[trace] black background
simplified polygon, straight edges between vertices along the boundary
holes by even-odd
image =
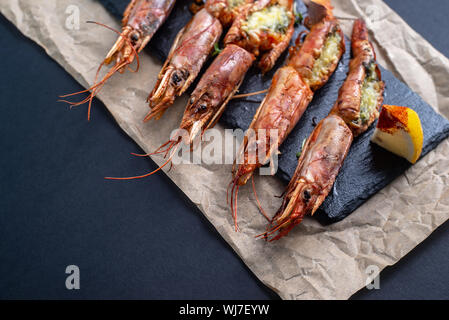
[[[101,103],[95,100],[91,123],[86,122],[86,110],[82,107],[68,111],[67,107],[55,102],[58,94],[83,89],[61,67],[47,56],[42,48],[23,36],[4,17],[0,17],[1,87],[0,101],[2,116],[0,131],[1,158],[0,165],[0,298],[114,298],[181,299],[270,299],[279,297],[257,280],[199,211],[163,173],[147,179],[125,183],[106,181],[102,178],[113,173],[145,172],[156,167],[150,160],[133,158],[129,152],[141,152],[133,141],[123,133]],[[381,290],[362,290],[353,297],[362,299],[449,299],[449,247],[449,227],[446,223],[396,265],[381,272]],[[444,0],[386,0],[388,4],[439,50],[449,57],[449,42],[447,38],[449,3]],[[65,267],[72,263],[81,268],[81,289],[69,291],[65,287]]]

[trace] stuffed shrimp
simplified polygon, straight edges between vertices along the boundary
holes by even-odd
[[[327,1],[325,6],[321,4],[313,4],[322,10],[310,11],[309,24],[314,22],[303,43],[299,37],[291,49],[287,65],[277,71],[267,94],[257,111],[250,126],[250,134],[245,136],[232,170],[233,179],[232,183],[233,187],[232,198],[238,191],[238,186],[244,185],[257,169],[267,162],[278,153],[279,146],[283,143],[290,132],[297,124],[313,97],[314,91],[323,86],[335,70],[345,50],[344,38],[337,20],[333,17],[330,5]],[[250,158],[249,153],[256,146],[263,146],[265,154],[262,158],[257,156],[256,161],[248,161]],[[277,133],[277,139],[267,139],[275,129]],[[266,134],[258,135],[259,130],[265,130]],[[314,15],[319,15],[319,19]]]

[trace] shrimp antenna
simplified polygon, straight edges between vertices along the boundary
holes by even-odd
[[[232,183],[231,194],[230,203],[230,207],[234,222],[235,230],[237,233],[239,230],[239,229],[237,221],[237,211],[238,193],[239,185],[237,184],[238,180],[239,179],[235,178],[234,181],[230,182]],[[227,196],[228,198],[228,193]]]
[[[159,171],[172,161],[173,156],[175,155],[178,148],[180,144],[181,140],[176,140],[178,141],[169,141],[160,147],[153,153],[148,155],[156,154],[166,152],[165,157],[167,156],[169,151],[172,150],[171,154],[167,160],[159,167],[155,170],[149,173],[137,176],[129,177],[105,177],[106,180],[131,180],[144,178],[150,176]],[[167,150],[159,150],[168,145]],[[141,156],[143,155],[139,155],[137,156]],[[175,149],[172,148],[175,147]]]
[[[86,98],[78,102],[69,101],[61,99],[57,101],[68,103],[72,107],[78,106],[84,104],[88,102],[88,114],[87,119],[90,120],[91,109],[93,98],[99,93],[106,81],[114,75],[118,71],[125,67],[131,63],[130,61],[125,61],[121,63],[117,63],[103,78],[100,82],[97,82],[99,74],[105,62],[103,61],[97,70],[93,86],[88,89],[73,93],[59,96],[60,98],[64,98],[84,93],[91,92]],[[133,72],[137,72],[140,67],[140,63],[138,53],[128,38],[125,37],[124,39],[132,50],[133,52],[133,56],[136,57],[136,61],[137,65],[135,70],[130,70]],[[92,21],[88,21],[85,23],[92,23],[106,28],[116,33],[121,36],[120,32],[113,28],[101,23]]]
[[[262,215],[266,218],[269,223],[272,221],[265,212],[261,205],[261,204],[257,195],[256,188],[255,189],[254,175],[252,175],[252,186],[258,208]]]

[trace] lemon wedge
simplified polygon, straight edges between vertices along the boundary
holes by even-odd
[[[420,119],[417,113],[413,110],[407,107],[387,105],[383,105],[379,118],[377,126],[371,140],[375,143],[389,151],[408,160],[409,162],[414,163],[417,161],[422,152],[423,140],[423,132]]]

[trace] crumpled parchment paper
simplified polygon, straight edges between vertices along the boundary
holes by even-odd
[[[449,217],[449,142],[446,140],[437,148],[343,221],[326,227],[322,226],[312,218],[307,218],[286,237],[277,242],[267,243],[253,237],[265,230],[266,222],[258,212],[250,186],[239,189],[239,225],[242,231],[235,233],[231,215],[226,203],[226,188],[231,178],[231,165],[181,165],[167,174],[200,209],[259,279],[285,299],[346,299],[366,284],[369,265],[380,270],[395,263],[422,241]],[[97,2],[89,0],[3,0],[0,4],[0,11],[26,35],[38,43],[81,84],[87,87],[94,79],[96,69],[116,39],[115,34],[101,27],[83,23],[88,20],[98,21],[119,29],[119,23]],[[440,113],[449,118],[449,61],[411,28],[381,0],[334,0],[335,14],[340,20],[346,34],[350,35],[353,19],[361,17],[366,20],[381,64],[406,83]],[[161,120],[144,124],[142,120],[148,109],[145,99],[155,83],[161,64],[143,52],[141,56],[141,68],[138,74],[128,73],[112,78],[104,88],[99,96],[123,130],[147,152],[152,152],[167,139],[171,131],[178,126],[186,101],[185,97],[180,98]],[[273,196],[282,194],[284,185],[274,177],[260,176],[254,181],[266,212],[275,213],[281,201]],[[79,9],[80,24],[79,29],[73,23],[73,6]],[[153,160],[159,164],[163,163],[162,157],[154,156]],[[134,175],[139,173],[131,172],[125,174]]]

